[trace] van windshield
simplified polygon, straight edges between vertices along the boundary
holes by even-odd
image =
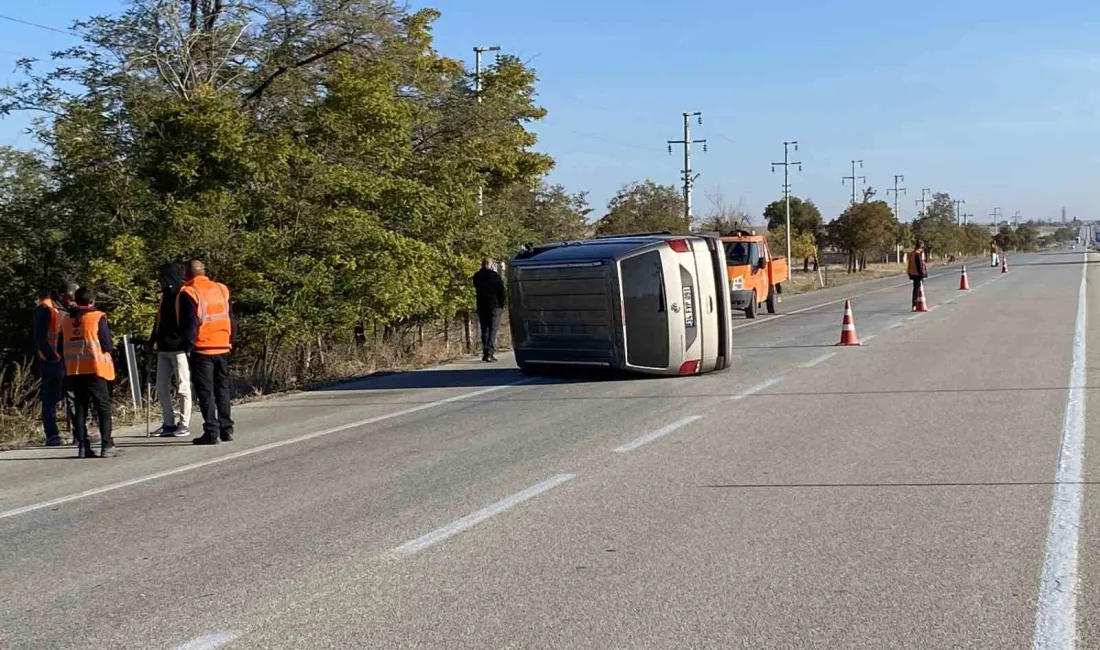
[[[749,245],[745,242],[731,242],[726,244],[726,257],[728,266],[750,265],[750,256]]]

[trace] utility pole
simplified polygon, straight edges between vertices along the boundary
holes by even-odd
[[[975,215],[971,213],[965,213],[961,215],[962,221],[962,225],[965,225],[964,226],[968,224],[970,219],[972,219]]]
[[[1016,228],[1018,228],[1019,227],[1020,211],[1016,211],[1014,215],[1014,223]]]
[[[690,132],[690,119],[693,117],[697,118],[697,124],[702,125],[701,111],[691,113],[686,112],[682,113],[684,134],[683,140],[667,140],[669,154],[672,154],[672,144],[682,144],[684,148],[684,166],[683,173],[684,187],[683,191],[684,197],[684,219],[690,227],[692,220],[692,207],[691,194],[694,182],[699,175],[692,175],[691,162],[691,144],[702,144],[704,153],[707,149],[706,139],[692,140]]]
[[[915,201],[915,204],[920,206],[920,211],[919,213],[922,218],[925,215],[926,195],[931,193],[931,190],[928,188],[922,188],[922,194],[921,199]]]
[[[899,193],[905,193],[907,188],[899,187],[899,182],[904,182],[904,175],[894,175],[894,187],[891,189],[887,188],[887,195],[889,195],[892,191],[894,195],[894,217],[900,222],[901,217],[899,212],[898,201]],[[901,247],[900,240],[895,243],[896,249],[896,255],[897,263],[901,264],[900,251]]]
[[[955,200],[954,202],[956,209],[957,225],[962,225],[961,209],[961,205],[967,202],[964,200]]]
[[[477,105],[481,103],[481,84],[480,80],[481,64],[481,54],[485,52],[500,51],[500,46],[475,46],[473,50],[475,54],[475,97]],[[483,201],[484,197],[483,190],[483,185],[479,183],[478,192],[478,213],[479,217],[483,217]]]
[[[852,187],[851,204],[856,204],[856,181],[861,180],[866,181],[866,176],[856,176],[856,167],[857,163],[862,170],[863,166],[863,160],[851,160],[852,172],[851,176],[842,177],[842,184],[846,181],[851,181]]]
[[[773,174],[776,167],[781,165],[784,169],[784,183],[783,187],[785,203],[786,221],[786,242],[787,252],[788,282],[792,279],[791,239],[790,200],[789,166],[798,165],[798,170],[802,172],[801,161],[789,161],[789,147],[793,145],[794,151],[798,150],[798,141],[784,141],[784,161],[781,163],[772,162],[772,169]]]
[[[1000,215],[1001,209],[1000,207],[995,207],[990,215],[989,215],[992,219],[992,225],[995,227],[999,225],[1001,214]]]

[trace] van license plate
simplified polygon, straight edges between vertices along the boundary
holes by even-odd
[[[684,321],[686,328],[694,328],[695,324],[693,290],[692,286],[683,286]]]

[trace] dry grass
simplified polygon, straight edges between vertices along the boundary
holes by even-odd
[[[44,437],[40,427],[38,414],[39,408],[38,395],[39,381],[33,371],[33,366],[30,361],[12,366],[0,382],[0,449],[27,444],[37,438],[44,443]]]
[[[825,288],[839,286],[903,274],[906,270],[905,265],[892,263],[887,264],[877,263],[870,263],[865,271],[854,273],[847,273],[844,266],[830,265],[822,265],[820,279],[817,272],[811,271],[807,274],[800,269],[794,269],[791,281],[783,284],[784,295],[795,295]],[[821,280],[825,281],[825,287],[821,286]]]

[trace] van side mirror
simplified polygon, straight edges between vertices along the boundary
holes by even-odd
[[[760,257],[757,262],[757,268],[761,269],[765,269],[767,264],[765,259],[764,257]]]

